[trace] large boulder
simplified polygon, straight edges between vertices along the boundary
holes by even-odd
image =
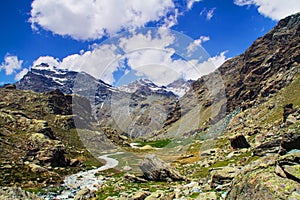
[[[231,138],[230,139],[231,146],[233,149],[248,148],[250,147],[250,145],[247,141],[245,137],[242,135],[237,135]]]
[[[272,140],[264,143],[258,146],[254,149],[253,155],[258,156],[264,156],[269,153],[278,153],[280,147],[281,141],[281,139],[274,139],[276,140]]]
[[[42,166],[61,167],[65,167],[70,165],[70,160],[65,157],[66,151],[66,149],[62,142],[58,140],[52,140],[48,137],[45,135],[41,133],[33,133],[29,139],[30,140],[27,145],[27,151],[25,156],[23,160],[28,161],[34,160],[39,163],[38,164]]]
[[[296,133],[290,132],[292,133],[287,133],[283,135],[282,140],[280,146],[280,152],[278,152],[282,155],[291,150],[296,149],[300,149],[300,132],[294,132]]]
[[[211,187],[214,188],[226,188],[232,180],[236,175],[238,173],[239,169],[235,167],[222,167],[224,168],[219,168],[212,170],[211,175]]]
[[[243,168],[237,176],[233,180],[231,184],[231,190],[227,193],[226,200],[230,200],[241,199],[246,200],[259,199],[263,200],[288,199],[299,199],[300,195],[300,187],[299,180],[296,178],[299,177],[299,169],[300,153],[295,153],[289,154],[280,157],[275,154],[263,157],[258,160],[251,163]]]
[[[178,171],[174,169],[171,165],[162,160],[155,155],[153,154],[149,154],[145,156],[144,160],[142,160],[139,166],[143,173],[145,178],[148,180],[161,181],[174,181],[183,180],[183,178]]]

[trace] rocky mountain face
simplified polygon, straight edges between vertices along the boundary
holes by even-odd
[[[188,89],[189,83],[182,80],[178,80],[168,86],[158,86],[149,80],[144,79],[140,79],[127,85],[116,88],[109,85],[85,73],[71,71],[58,69],[47,64],[43,63],[32,68],[30,72],[23,77],[20,81],[16,83],[16,88],[23,90],[31,90],[37,92],[48,92],[52,90],[57,89],[66,94],[77,94],[84,97],[90,101],[94,118],[103,127],[112,127],[112,131],[116,130],[120,133],[124,132],[131,137],[138,137],[145,136],[164,127],[164,121],[168,122],[169,118],[168,113],[173,113],[177,108],[177,103],[179,96],[174,94],[183,95]],[[113,116],[119,114],[123,115],[117,119]],[[151,128],[148,128],[150,123],[152,123]],[[153,113],[151,110],[157,110]],[[76,101],[73,103],[76,105]]]
[[[193,88],[180,100],[181,112],[186,113],[186,118],[192,118],[195,112],[195,107],[198,107],[200,118],[198,125],[195,129],[203,127],[207,124],[214,124],[224,117],[228,114],[238,109],[244,109],[249,108],[272,96],[289,84],[295,79],[295,75],[299,72],[300,52],[300,15],[293,15],[280,21],[277,26],[264,36],[258,39],[242,54],[227,61],[214,72],[199,79],[191,84]],[[180,119],[182,120],[170,126],[178,127],[178,124],[188,124],[184,118],[179,118],[174,115],[174,122]],[[171,127],[169,132],[173,132]]]
[[[77,133],[74,129],[75,127],[74,120],[80,120],[86,129],[89,125],[90,119],[85,117],[91,116],[90,109],[82,109],[82,113],[72,113],[72,99],[70,95],[66,95],[58,90],[45,93],[37,93],[30,91],[15,90],[15,86],[8,86],[0,89],[0,147],[1,151],[0,160],[0,166],[1,170],[0,177],[0,182],[1,186],[20,186],[29,188],[51,184],[55,184],[61,181],[64,175],[72,173],[85,168],[86,161],[101,165],[98,161],[94,159],[79,140]]]

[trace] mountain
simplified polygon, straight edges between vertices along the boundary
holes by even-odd
[[[16,88],[23,90],[31,90],[37,92],[47,92],[57,89],[66,94],[76,94],[84,97],[89,100],[93,115],[101,127],[111,127],[112,131],[117,130],[119,134],[124,132],[132,137],[140,137],[145,136],[160,129],[164,126],[164,121],[170,118],[167,113],[171,113],[176,107],[177,96],[167,88],[163,86],[158,86],[149,80],[145,79],[139,79],[127,85],[116,88],[83,72],[77,72],[60,69],[50,66],[46,62],[32,68],[20,81],[16,83]],[[149,130],[149,122],[152,126]],[[150,111],[156,109],[156,112]]]
[[[122,91],[130,93],[136,92],[138,90],[152,91],[153,92],[168,95],[173,95],[170,93],[172,93],[178,96],[179,98],[183,96],[191,87],[192,80],[188,81],[183,80],[185,79],[180,78],[172,82],[165,86],[157,86],[156,84],[151,81],[147,79],[139,79],[127,85],[124,85],[117,88],[121,91]]]
[[[179,79],[178,79],[171,83],[166,86],[166,88],[167,90],[172,92],[176,95],[180,97],[184,96],[191,88],[191,84],[195,81],[189,80],[187,81],[181,78]]]
[[[101,103],[114,91],[113,87],[100,80],[98,80],[92,76],[86,73],[82,72],[68,71],[69,70],[59,69],[54,66],[50,66],[46,63],[40,63],[42,64],[32,67],[31,69],[22,79],[15,84],[18,89],[25,90],[31,90],[37,92],[48,92],[57,89],[61,91],[66,94],[78,94],[88,98],[94,103]]]
[[[55,184],[62,181],[64,176],[85,169],[89,169],[93,165],[100,166],[101,164],[86,148],[80,139],[80,130],[83,128],[88,136],[90,132],[85,129],[91,129],[91,110],[83,99],[73,98],[69,95],[66,95],[57,90],[45,93],[36,93],[32,91],[26,91],[18,90],[13,86],[10,85],[0,89],[0,148],[1,152],[0,157],[0,186],[14,186],[30,188],[35,187],[44,187],[50,184]],[[72,101],[78,102],[78,112],[74,113],[72,107]],[[75,131],[75,122],[77,126]]]
[[[124,91],[130,93],[136,92],[137,90],[141,90],[145,89],[149,91],[149,90],[153,91],[153,92],[164,88],[162,87],[160,87],[155,84],[151,81],[147,79],[139,79],[127,85],[125,85],[118,87],[119,90]]]
[[[191,88],[181,99],[174,95],[166,95],[157,93],[159,87],[147,80],[140,80],[130,86],[131,93],[118,90],[107,85],[102,87],[109,92],[109,102],[105,99],[92,107],[90,101],[93,93],[88,93],[87,98],[76,94],[64,94],[60,90],[38,93],[28,90],[18,90],[13,84],[0,88],[0,180],[1,185],[10,187],[0,187],[0,199],[15,198],[15,193],[31,198],[29,193],[12,186],[21,186],[27,190],[48,193],[54,199],[67,190],[69,195],[79,195],[78,199],[94,197],[98,199],[240,199],[250,200],[255,199],[267,200],[272,199],[299,199],[300,193],[300,97],[300,12],[279,21],[278,25],[263,37],[259,38],[242,54],[225,62],[218,70],[191,83]],[[90,168],[97,177],[83,176],[97,191],[86,189],[71,191],[59,183],[63,176]],[[99,171],[92,166],[100,164],[92,156],[104,155],[108,160],[118,164],[117,168],[104,171]],[[27,76],[40,77],[44,76],[31,73]],[[181,85],[180,80],[170,87]],[[83,178],[82,173],[74,182]],[[48,73],[54,73],[52,69],[47,69]]]
[[[276,94],[280,90],[288,85],[295,79],[296,75],[299,71],[300,53],[300,24],[300,17],[298,13],[279,21],[278,25],[264,36],[258,39],[242,54],[227,61],[214,72],[199,79],[191,84],[192,89],[180,99],[181,112],[186,113],[183,117],[179,118],[175,115],[174,122],[163,134],[173,134],[181,127],[182,134],[195,131],[216,123],[229,114],[240,109],[243,110],[257,105]],[[192,127],[189,122],[194,118],[196,112],[199,114],[199,120],[194,122],[195,123]]]

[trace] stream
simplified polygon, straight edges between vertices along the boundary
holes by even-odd
[[[48,194],[43,196],[42,197],[47,200],[70,200],[74,199],[76,193],[82,189],[87,188],[91,190],[97,190],[99,186],[106,182],[105,181],[98,178],[95,174],[102,171],[116,167],[119,163],[119,161],[113,158],[108,157],[114,155],[122,154],[124,152],[115,152],[117,153],[108,154],[101,156],[97,157],[100,159],[105,161],[106,162],[104,166],[99,167],[99,168],[77,173],[66,177],[63,184],[62,185],[65,189],[60,192],[59,194],[51,193]]]

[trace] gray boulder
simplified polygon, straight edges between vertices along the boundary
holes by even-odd
[[[150,154],[145,156],[144,160],[142,160],[139,166],[143,173],[145,178],[148,180],[161,181],[177,181],[182,180],[184,179],[177,170],[174,169],[171,165],[160,159],[155,155],[154,154]]]

